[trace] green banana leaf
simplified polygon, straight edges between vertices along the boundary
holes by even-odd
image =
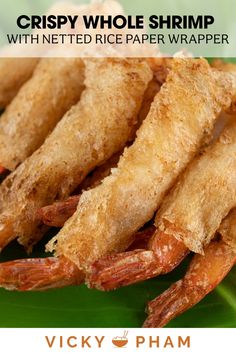
[[[189,258],[183,264],[170,274],[114,291],[106,293],[100,292],[96,290],[87,289],[86,286],[75,286],[43,292],[32,292],[30,293],[12,292],[0,289],[0,310],[1,316],[0,327],[93,327],[97,328],[102,327],[140,327],[145,319],[145,307],[147,302],[155,297],[166,289],[175,281],[184,275]],[[235,267],[223,282],[210,294],[198,304],[185,313],[169,323],[168,327],[236,327],[236,269]],[[27,256],[15,241],[2,254],[0,258],[0,262],[8,260]],[[43,252],[44,244],[41,242],[32,256],[39,257],[46,256]],[[52,235],[52,234],[47,236],[47,241]]]

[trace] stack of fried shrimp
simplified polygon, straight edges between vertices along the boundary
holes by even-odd
[[[148,305],[148,316],[144,327],[162,327],[172,319],[198,302],[222,280],[234,265],[236,261],[236,123],[235,117],[236,77],[234,66],[215,61],[211,67],[205,59],[177,58],[169,59],[114,59],[110,58],[88,59],[43,59],[32,62],[32,68],[19,75],[15,86],[12,75],[5,79],[7,89],[0,94],[2,105],[9,103],[0,121],[0,162],[3,170],[13,171],[0,184],[0,249],[4,248],[12,239],[17,239],[29,252],[50,226],[60,227],[59,233],[45,246],[47,251],[54,252],[54,256],[41,259],[36,258],[15,260],[0,264],[0,286],[13,290],[40,290],[71,285],[78,285],[85,281],[88,286],[103,290],[110,290],[170,272],[191,252],[195,253],[185,277],[173,285]],[[36,82],[42,82],[40,90],[33,90]],[[46,101],[47,90],[52,93]],[[24,141],[19,138],[23,133]]]

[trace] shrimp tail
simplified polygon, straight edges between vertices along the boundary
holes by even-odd
[[[0,286],[9,290],[27,291],[38,290],[44,290],[52,288],[57,288],[72,285],[80,284],[83,280],[83,274],[72,262],[63,257],[55,258],[57,257],[51,257],[47,258],[43,258],[23,259],[6,262],[0,264]]]
[[[55,202],[54,204],[46,206],[41,208],[37,211],[37,215],[38,219],[42,221],[45,225],[56,227],[63,227],[64,223],[71,217],[76,210],[80,197],[80,195],[76,195],[68,198],[67,200],[59,202]]]
[[[94,287],[101,290],[111,290],[119,287],[128,285],[160,275],[171,271],[185,258],[189,251],[181,241],[176,240],[173,236],[165,234],[156,230],[153,235],[153,228],[150,233],[152,236],[147,246],[147,249],[138,249],[112,255],[106,256],[93,263],[91,267],[90,272],[87,277],[87,281],[90,287]]]
[[[236,259],[236,253],[227,245],[222,241],[217,242],[213,242],[208,246],[206,247],[204,256],[197,254],[195,255],[185,276],[185,277],[174,284],[162,294],[148,304],[148,317],[143,326],[149,328],[158,327],[163,327],[171,320],[184,312],[193,306],[201,300],[218,285],[231,269],[235,263]]]

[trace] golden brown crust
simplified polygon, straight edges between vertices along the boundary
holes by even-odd
[[[66,198],[92,169],[106,160],[113,154],[123,148],[136,122],[143,96],[149,82],[152,78],[152,73],[147,63],[142,60],[104,59],[88,59],[86,63],[86,75],[85,84],[86,88],[83,93],[80,102],[69,110],[39,150],[19,166],[0,186],[0,198],[1,212],[0,219],[2,228],[0,232],[0,247],[1,245],[1,232],[3,232],[6,220],[11,224],[14,230],[14,236],[19,236],[19,242],[28,247],[42,235],[43,231],[36,217],[36,210],[42,206],[50,204],[56,200],[61,200]]]
[[[221,235],[223,239],[223,241],[227,244],[236,252],[236,208],[234,208],[223,221],[218,231]]]
[[[52,226],[63,227],[64,224],[73,214],[76,211],[80,195],[83,191],[93,188],[99,185],[105,177],[109,176],[111,172],[112,168],[118,167],[117,166],[119,159],[123,152],[123,150],[114,154],[111,158],[91,172],[76,189],[72,194],[78,194],[78,196],[72,196],[65,200],[60,202],[56,202],[48,206],[46,206],[38,210],[38,216],[42,222],[46,225]],[[144,120],[148,113],[152,102],[156,94],[160,89],[162,83],[155,78],[153,78],[149,83],[144,95],[141,108],[138,115],[138,123],[134,127],[133,131],[129,139],[130,140],[128,145],[134,140],[137,129],[137,126],[141,125],[142,121]]]
[[[109,159],[104,163],[96,168],[96,169],[92,171],[92,173],[85,178],[81,184],[80,184],[78,189],[80,194],[83,190],[87,190],[95,187],[99,185],[105,177],[109,176],[111,172],[112,168],[118,167],[117,166],[118,162],[123,150],[112,155],[110,159]]]
[[[188,167],[185,172],[179,179],[177,184],[165,199],[156,217],[155,224],[160,230],[172,235],[182,240],[189,249],[197,253],[203,253],[203,247],[208,244],[221,224],[222,219],[226,216],[231,208],[235,206],[236,198],[236,122],[234,121],[226,127],[216,143],[208,148],[203,155],[196,158]]]
[[[134,134],[132,135],[130,140],[133,141],[135,138],[136,132],[137,130],[141,125],[144,120],[148,114],[152,103],[156,94],[160,91],[161,85],[156,79],[155,76],[154,77],[150,82],[145,93],[140,111],[138,115],[138,122],[134,130]]]
[[[77,208],[78,203],[80,198],[80,194],[83,190],[87,190],[95,187],[99,185],[105,177],[106,177],[111,173],[111,169],[117,166],[118,161],[121,154],[119,151],[103,164],[99,166],[88,175],[79,186],[76,190],[77,195],[72,195],[67,199],[59,202],[57,201],[50,205],[38,209],[37,214],[38,217],[45,225],[57,227],[63,227],[64,223],[73,215]]]
[[[215,59],[211,64],[212,67],[216,68],[216,69],[224,72],[228,72],[235,73],[236,71],[236,64],[219,59]],[[235,95],[229,108],[228,111],[229,114],[236,114],[236,95]]]
[[[51,251],[54,247],[54,242],[57,241],[56,251],[76,263],[78,267],[87,268],[94,261],[102,256],[111,252],[121,251],[128,247],[134,233],[150,219],[159,206],[164,195],[172,185],[178,175],[193,157],[201,144],[204,135],[210,132],[216,118],[222,109],[230,105],[231,99],[235,91],[235,84],[230,75],[223,75],[212,70],[204,59],[174,59],[172,69],[169,74],[166,82],[156,96],[149,113],[138,132],[136,140],[130,148],[126,149],[118,164],[118,168],[113,170],[111,175],[103,180],[101,185],[82,194],[76,213],[70,218],[54,240],[47,246]]]
[[[15,96],[19,90],[22,85],[30,78],[38,62],[38,58],[1,58],[0,61],[0,107],[2,108],[6,107]]]
[[[13,170],[39,147],[61,118],[70,107],[78,101],[84,86],[84,65],[81,59],[74,58],[45,58],[40,61],[32,77],[22,88],[3,114],[0,121],[0,164],[9,170]]]
[[[153,60],[148,59],[146,60],[148,64],[152,70],[153,74],[153,78],[149,83],[147,88],[144,94],[141,107],[139,113],[138,112],[137,122],[135,126],[134,127],[129,139],[129,142],[133,142],[136,136],[136,133],[138,129],[139,128],[149,112],[150,108],[155,96],[159,92],[162,85],[165,81],[167,76],[167,69],[168,71],[167,61],[164,59],[156,58],[158,59],[151,59]]]

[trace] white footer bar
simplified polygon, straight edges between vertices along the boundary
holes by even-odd
[[[30,329],[24,328],[16,329],[0,329],[0,348],[1,353],[33,354],[76,353],[101,353],[105,354],[122,353],[138,353],[143,354],[148,352],[153,353],[172,354],[179,353],[183,354],[187,353],[196,354],[206,353],[223,354],[236,354],[236,348],[235,342],[236,336],[236,329],[168,329],[127,329],[123,328],[117,329],[95,329],[91,328],[53,329]]]

